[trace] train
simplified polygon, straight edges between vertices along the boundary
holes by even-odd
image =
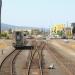
[[[32,44],[31,39],[29,40],[27,40],[27,36],[25,32],[23,31],[14,31],[13,34],[13,45],[17,50],[17,48],[20,49],[20,48],[27,49],[33,49],[34,47]]]
[[[16,48],[21,48],[25,46],[27,42],[25,38],[26,36],[27,35],[22,32],[24,31],[14,31],[13,34],[13,39],[14,41],[13,46]]]

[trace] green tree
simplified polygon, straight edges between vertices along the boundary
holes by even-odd
[[[65,33],[63,31],[57,31],[57,35],[61,36]]]
[[[24,31],[24,34],[29,35],[29,32],[28,31]]]
[[[32,30],[31,34],[34,35],[32,34],[36,35],[40,34],[40,33],[39,29],[32,29]]]
[[[12,35],[12,29],[11,28],[8,30],[10,35],[11,33]]]
[[[8,33],[4,32],[0,35],[3,37],[7,37],[7,34]]]

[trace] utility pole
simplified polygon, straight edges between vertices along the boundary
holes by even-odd
[[[1,10],[2,4],[2,0],[0,0],[0,39],[1,37]]]
[[[67,22],[67,29],[68,27],[68,20]]]

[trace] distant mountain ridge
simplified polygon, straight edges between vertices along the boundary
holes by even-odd
[[[46,29],[44,30],[48,31],[48,28],[43,28],[33,27],[29,27],[21,26],[17,26],[6,24],[2,23],[1,26],[1,30],[4,31],[11,29],[10,28],[14,30],[17,29]]]
[[[15,28],[15,26],[2,23],[1,25],[1,29],[4,31],[5,30],[7,30],[11,28],[11,29]]]
[[[4,31],[5,30],[9,30],[10,28],[14,30],[15,29],[30,29],[31,27],[17,26],[11,25],[2,23],[1,26],[2,30]]]

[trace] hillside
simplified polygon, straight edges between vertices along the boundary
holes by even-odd
[[[43,28],[31,27],[20,26],[16,26],[7,24],[2,23],[1,25],[2,29],[2,31],[5,31],[10,29],[10,28],[14,30],[17,29],[41,29],[39,30],[44,29],[45,31],[49,31],[49,29],[47,28]]]
[[[14,30],[15,29],[30,29],[30,27],[18,26],[11,25],[2,23],[1,25],[2,29],[2,31],[7,30],[11,29],[10,28]]]

